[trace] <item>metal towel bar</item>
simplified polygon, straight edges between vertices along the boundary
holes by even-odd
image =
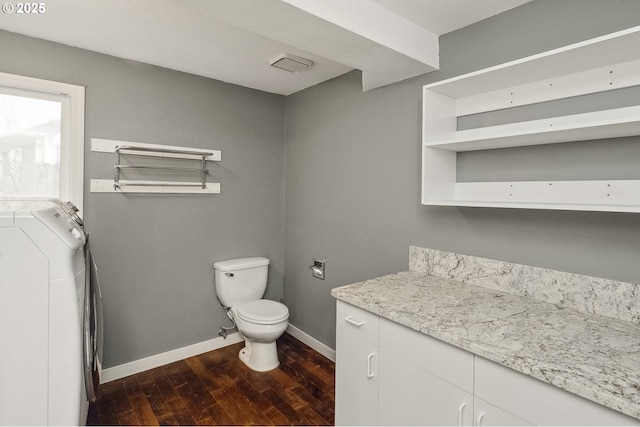
[[[139,147],[135,146],[117,146],[114,151],[114,152],[118,153],[122,150],[129,150],[139,152],[151,152],[172,154],[191,155],[199,157],[207,157],[213,155],[213,152],[207,152],[184,150],[169,149],[159,148]],[[128,154],[134,155],[137,153],[125,153]]]
[[[155,183],[130,181],[126,183],[122,182],[118,182],[118,187],[131,186],[152,186],[173,187],[199,187],[206,188],[199,183],[183,183],[177,184],[162,182]]]
[[[202,152],[198,151],[155,148],[131,146],[117,146],[114,151],[114,177],[113,186],[116,191],[123,186],[156,186],[179,187],[196,187],[206,188],[206,176],[208,173],[206,166],[207,157],[213,155],[213,152]],[[120,182],[120,171],[123,169],[137,169],[198,172],[201,176],[201,182],[175,184],[159,181],[155,183],[146,182],[142,183],[131,182],[125,183]],[[121,155],[143,155],[147,157],[170,158],[175,158],[179,159],[183,156],[192,156],[197,157],[189,160],[198,160],[202,163],[199,168],[193,167],[145,166],[124,165],[120,164]],[[157,156],[152,155],[146,153],[158,153]]]
[[[154,166],[144,166],[122,165],[115,165],[114,168],[123,169],[141,169],[160,170],[183,171],[196,171],[201,172],[202,170],[201,168],[185,167],[176,167]],[[205,170],[208,172],[208,169]]]

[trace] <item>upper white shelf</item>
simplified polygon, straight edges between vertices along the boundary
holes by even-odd
[[[560,76],[564,76],[585,71],[638,60],[639,56],[640,36],[640,26],[624,30],[527,57],[441,81],[425,86],[425,88],[455,98],[461,98],[514,86],[519,86]]]

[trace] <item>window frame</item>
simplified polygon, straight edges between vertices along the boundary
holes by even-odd
[[[82,214],[83,210],[84,180],[84,155],[85,87],[64,83],[11,74],[0,72],[0,86],[10,90],[14,89],[25,91],[54,95],[60,99],[62,105],[60,159],[60,198],[65,201],[69,200],[76,205]]]

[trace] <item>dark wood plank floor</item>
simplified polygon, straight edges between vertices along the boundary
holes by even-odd
[[[284,334],[278,341],[278,348],[281,365],[272,371],[259,373],[251,370],[238,359],[237,355],[244,343],[237,344],[101,385],[97,403],[91,406],[88,421],[89,425],[334,425],[334,382],[335,364],[288,334]]]

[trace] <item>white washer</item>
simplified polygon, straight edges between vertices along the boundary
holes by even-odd
[[[55,200],[5,201],[0,201],[0,425],[84,425],[86,421],[88,402],[83,373],[83,328],[86,285],[84,248],[86,237],[82,227],[69,212],[69,206]]]

